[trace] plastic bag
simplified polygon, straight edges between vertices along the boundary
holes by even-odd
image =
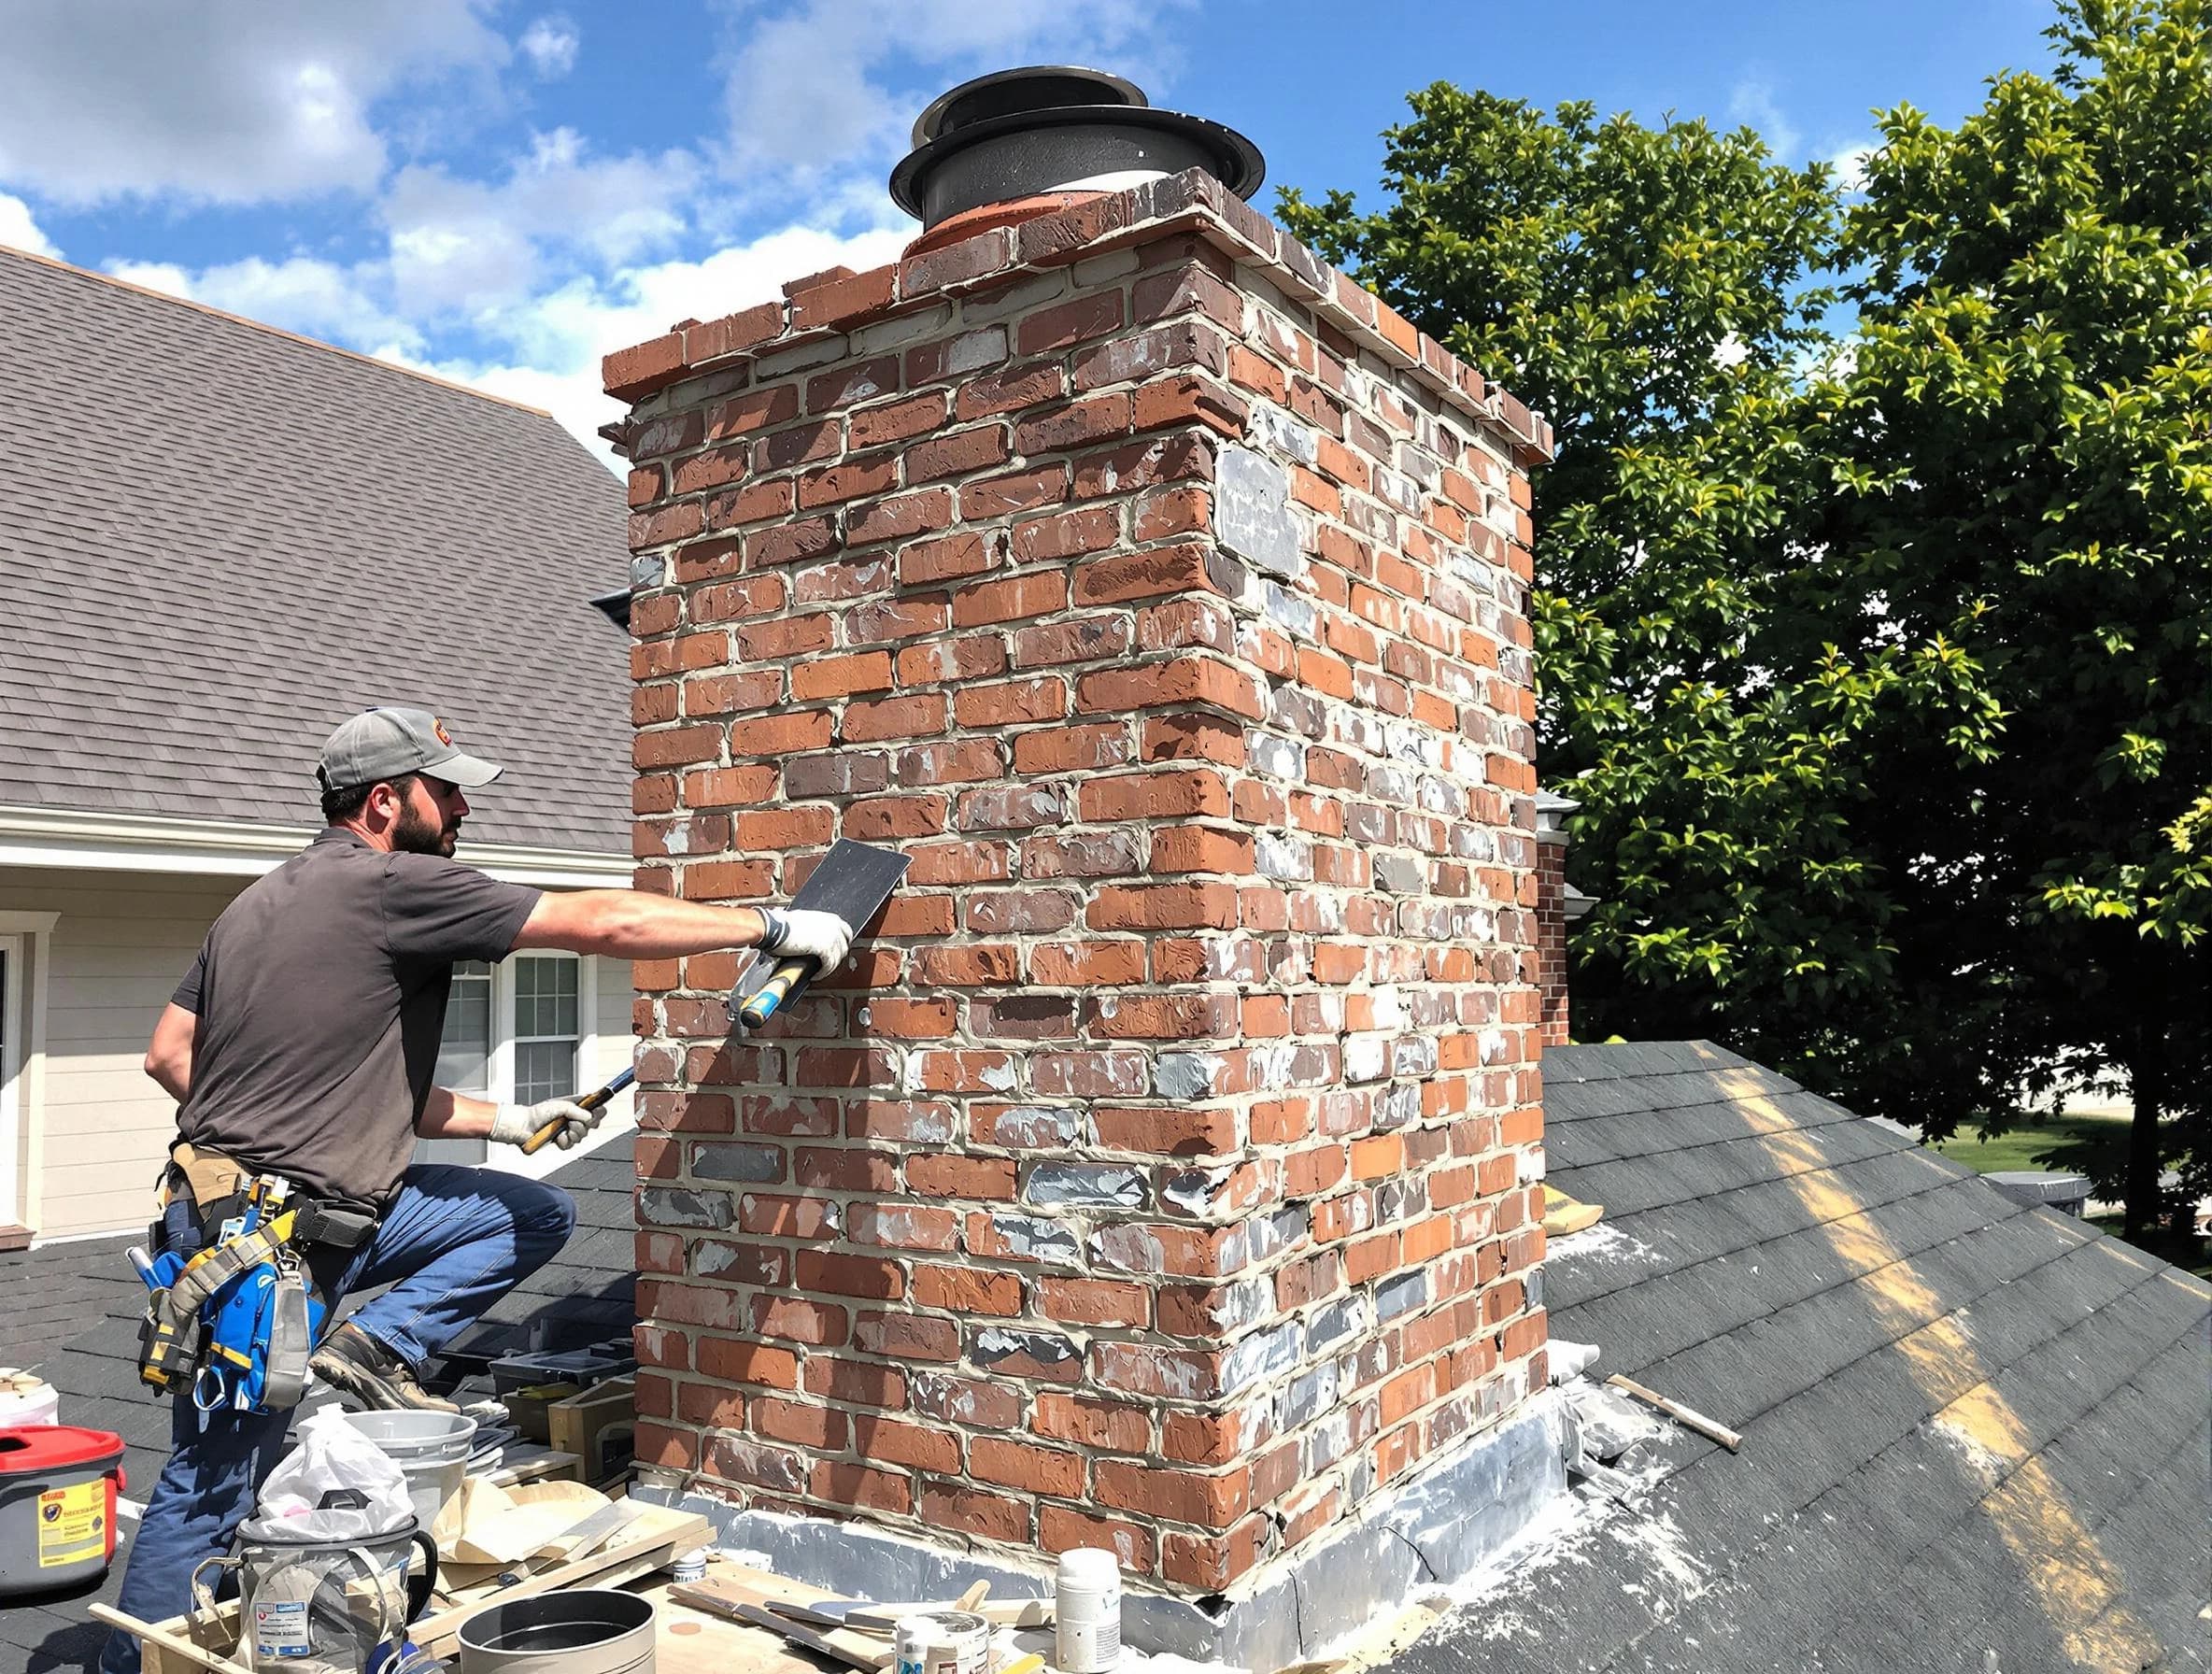
[[[296,1426],[297,1445],[275,1468],[259,1493],[256,1514],[241,1526],[243,1539],[282,1541],[356,1540],[400,1532],[416,1515],[404,1476],[399,1465],[332,1407],[314,1412]]]

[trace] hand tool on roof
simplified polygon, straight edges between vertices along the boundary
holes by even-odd
[[[635,1078],[634,1068],[625,1068],[607,1083],[575,1101],[577,1107],[587,1112],[597,1110],[632,1084]],[[544,1125],[520,1149],[525,1156],[533,1155],[553,1141],[565,1124],[565,1118],[557,1118]]]
[[[845,839],[836,842],[788,904],[794,908],[833,913],[858,934],[897,887],[910,863],[907,856]],[[780,1009],[801,996],[818,972],[812,959],[755,960],[740,990],[739,1020],[744,1028],[759,1029]]]
[[[810,1626],[845,1628],[872,1635],[890,1635],[898,1620],[908,1615],[963,1609],[957,1598],[900,1602],[886,1602],[834,1597],[805,1604],[778,1600],[768,1601],[766,1608],[778,1614]],[[1035,1627],[1050,1625],[1053,1621],[1053,1601],[1047,1597],[979,1602],[966,1609],[982,1616],[994,1626]]]
[[[1742,1440],[1740,1434],[1698,1412],[1620,1374],[1607,1378],[1607,1383],[1666,1413],[1694,1431],[1707,1437],[1732,1452],[1739,1451]]]
[[[669,1596],[690,1607],[766,1630],[843,1666],[871,1674],[895,1659],[895,1651],[886,1646],[882,1652],[854,1650],[814,1629],[754,1605],[730,1602],[679,1583],[669,1587]]]

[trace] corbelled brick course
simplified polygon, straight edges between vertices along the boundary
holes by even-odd
[[[914,866],[849,969],[756,1039],[730,1034],[730,957],[640,964],[640,1457],[757,1505],[1030,1551],[1107,1542],[1153,1587],[1209,1594],[1317,1535],[1543,1384],[1544,1322],[1522,1281],[1540,1255],[1526,467],[1550,447],[1545,425],[1202,176],[1182,176],[796,294],[609,357],[608,389],[630,399],[640,884],[709,901],[786,898],[837,836],[900,845]]]

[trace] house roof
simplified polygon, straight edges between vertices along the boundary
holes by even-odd
[[[468,834],[490,842],[627,855],[631,770],[625,637],[587,602],[628,584],[622,487],[546,414],[76,268],[0,248],[0,805],[301,828],[318,826],[313,767],[321,740],[346,714],[380,702],[417,702],[441,713],[465,746],[509,768],[478,799]]]
[[[1599,1344],[1598,1376],[1622,1371],[1743,1432],[1738,1454],[1670,1426],[1646,1446],[1656,1484],[1634,1513],[1581,1491],[1564,1527],[1391,1662],[1392,1674],[1567,1674],[1567,1670],[1982,1674],[1992,1648],[2004,1670],[2139,1667],[2162,1649],[2169,1674],[2207,1667],[2202,1533],[2212,1511],[2210,1287],[2075,1220],[2017,1204],[1952,1162],[1705,1043],[1553,1048],[1544,1057],[1549,1176],[1563,1191],[1607,1208],[1595,1229],[1553,1242],[1541,1280],[1554,1339]],[[0,1257],[0,1288],[19,1296],[29,1284],[105,1318],[42,1363],[70,1422],[124,1432],[137,1494],[160,1466],[165,1413],[135,1384],[137,1294],[115,1241]],[[578,1228],[560,1256],[503,1301],[458,1348],[497,1353],[535,1332],[552,1348],[594,1340],[631,1314],[633,1143],[624,1134],[550,1176],[576,1198]],[[0,1610],[0,1674],[70,1666],[88,1639],[79,1600]],[[0,1363],[27,1357],[23,1344],[53,1323],[13,1312],[0,1322]]]
[[[1657,1482],[1635,1512],[1583,1488],[1560,1530],[1394,1661],[1398,1674],[1557,1674],[1563,1670],[1924,1671],[2036,1670],[2207,1667],[2204,1534],[2212,1510],[2210,1286],[2076,1220],[2017,1204],[1964,1169],[1734,1055],[1702,1043],[1554,1048],[1543,1062],[1549,1180],[1570,1197],[1606,1206],[1597,1227],[1553,1241],[1542,1275],[1553,1339],[1598,1345],[1595,1378],[1622,1372],[1743,1433],[1737,1454],[1670,1425],[1648,1465]]]
[[[146,1395],[136,1380],[137,1322],[146,1293],[122,1254],[136,1238],[126,1236],[0,1255],[0,1295],[35,1299],[0,1308],[0,1365],[34,1368],[61,1393],[61,1422],[122,1435],[129,1497],[143,1504],[168,1454],[169,1408]],[[569,1191],[577,1207],[576,1229],[560,1254],[496,1304],[453,1349],[489,1356],[532,1345],[561,1350],[605,1339],[633,1325],[634,1137],[622,1132],[546,1177]],[[115,1601],[125,1568],[122,1551],[103,1583],[58,1596],[7,1599],[0,1608],[0,1674],[38,1674],[45,1669],[89,1667],[106,1631],[84,1614],[91,1600]]]

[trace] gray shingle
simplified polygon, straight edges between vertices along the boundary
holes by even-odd
[[[630,743],[624,637],[585,601],[627,583],[622,487],[548,416],[10,250],[0,249],[0,803],[297,827],[318,825],[312,766],[321,739],[348,712],[381,702],[422,702],[439,710],[467,746],[510,768],[479,800],[468,831],[484,840],[628,855]]]
[[[1554,1336],[1600,1345],[1599,1372],[1624,1371],[1743,1431],[1739,1454],[1678,1429],[1655,1445],[1666,1473],[1638,1517],[1595,1500],[1570,1546],[1456,1612],[1387,1666],[1405,1674],[1557,1674],[1561,1670],[1883,1674],[1901,1668],[1978,1674],[1992,1649],[2006,1670],[2083,1667],[2068,1651],[2155,1647],[2168,1671],[2212,1667],[2204,1622],[2203,1532],[2212,1511],[2205,1392],[2212,1368],[2212,1288],[2062,1215],[2021,1209],[1969,1172],[1704,1043],[1554,1049],[1543,1060],[1550,1180],[1571,1196],[1608,1206],[1598,1231],[1554,1242],[1545,1270]],[[2087,1530],[2098,1569],[2086,1610],[2065,1602],[2065,1568],[2035,1569],[2051,1531]],[[2028,1458],[1996,1462],[1957,1440],[1972,1419]]]

